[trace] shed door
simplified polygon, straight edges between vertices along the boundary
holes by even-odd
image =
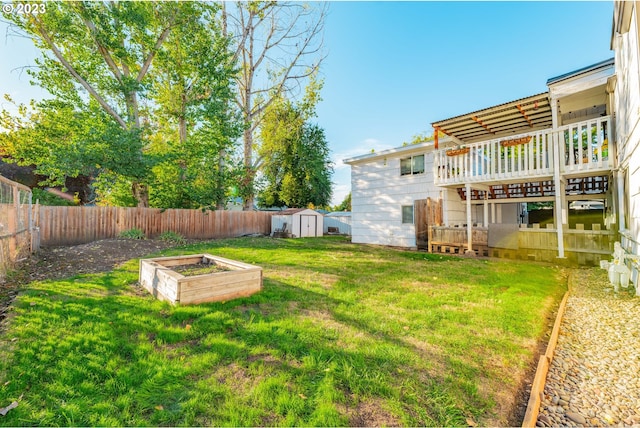
[[[300,215],[300,237],[314,237],[317,235],[316,230],[316,224],[317,220],[316,216],[308,215]]]

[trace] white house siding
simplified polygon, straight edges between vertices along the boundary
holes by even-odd
[[[622,209],[625,214],[625,224],[621,226],[622,243],[626,250],[640,256],[640,94],[639,29],[638,22],[640,18],[640,2],[616,2],[614,12],[614,34],[612,42],[615,54],[615,64],[617,81],[615,86],[616,132],[618,147],[618,165],[622,175],[624,185]],[[624,14],[629,13],[630,21],[620,20],[624,8],[628,8]],[[632,277],[633,283],[638,284],[638,271],[634,268]]]
[[[352,242],[357,243],[386,245],[404,247],[416,247],[415,225],[402,223],[402,205],[413,205],[415,200],[430,198],[437,199],[443,196],[454,202],[461,200],[454,190],[444,190],[433,185],[433,155],[426,152],[396,153],[394,157],[376,158],[351,164],[352,190]],[[425,173],[400,176],[400,159],[425,153]],[[463,222],[466,215],[463,204],[453,203],[452,210],[448,213],[450,222]]]

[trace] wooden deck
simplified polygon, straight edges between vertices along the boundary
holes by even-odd
[[[429,228],[429,252],[437,253],[456,254],[465,254],[467,249],[467,227],[460,227],[433,226]],[[481,256],[488,256],[489,254],[487,242],[488,228],[474,227],[472,234],[472,248],[476,255]]]

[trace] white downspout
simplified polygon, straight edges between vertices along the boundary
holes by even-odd
[[[615,171],[618,202],[617,206],[618,212],[618,230],[622,232],[626,229],[625,218],[625,210],[627,209],[625,206],[624,180],[624,173],[619,169]]]

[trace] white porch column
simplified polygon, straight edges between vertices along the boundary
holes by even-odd
[[[561,175],[560,164],[565,161],[561,157],[562,151],[559,145],[564,143],[560,141],[559,132],[553,132],[553,161],[554,183],[555,193],[554,210],[555,224],[557,233],[558,249],[558,258],[565,258],[564,250],[563,233],[564,228],[563,215],[564,207],[566,199],[564,181]],[[554,130],[557,130],[559,124],[558,115],[557,99],[552,97],[551,101],[552,117],[552,126]]]
[[[500,223],[496,221],[496,204],[495,202],[491,204],[491,222],[494,223]]]
[[[468,239],[467,242],[467,249],[466,253],[470,253],[473,251],[472,246],[472,237],[473,229],[471,219],[472,221],[471,212],[471,185],[467,183],[465,186],[466,188],[466,208],[467,230]]]
[[[615,173],[616,184],[617,190],[617,196],[618,202],[616,207],[617,211],[618,219],[618,230],[622,231],[626,229],[625,216],[625,211],[627,208],[625,207],[624,180],[624,175],[622,171],[618,169]],[[640,291],[640,286],[638,290]]]
[[[489,222],[488,215],[489,210],[488,209],[488,193],[486,190],[484,193],[483,216],[483,225],[485,228],[488,227]]]

